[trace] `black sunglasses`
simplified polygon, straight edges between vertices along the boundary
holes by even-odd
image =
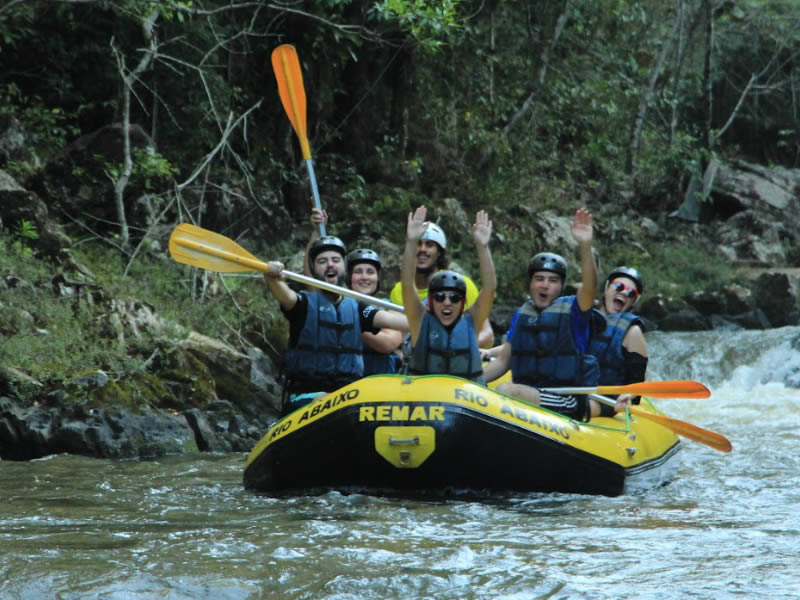
[[[438,292],[433,294],[433,298],[436,302],[440,303],[444,302],[445,298],[449,298],[450,302],[454,304],[460,303],[464,297],[459,293],[455,292]]]
[[[619,293],[625,295],[630,298],[636,298],[639,296],[639,292],[634,288],[626,286],[623,282],[617,282],[613,284],[614,290]]]

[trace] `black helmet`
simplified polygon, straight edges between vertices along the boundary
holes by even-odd
[[[362,248],[350,252],[347,256],[347,272],[351,273],[353,268],[358,264],[363,263],[370,263],[380,272],[382,268],[381,260],[377,252],[370,249]]]
[[[611,281],[617,277],[625,277],[633,281],[640,295],[643,294],[644,285],[642,276],[640,274],[635,268],[624,266],[620,266],[611,271],[605,282],[604,289],[606,288]]]
[[[557,274],[561,276],[562,282],[566,281],[567,273],[567,264],[565,260],[562,256],[553,253],[543,252],[535,255],[530,261],[528,267],[528,271],[529,281],[535,272],[540,271],[549,271]]]
[[[344,259],[347,251],[344,244],[337,236],[323,236],[313,242],[309,252],[309,265],[313,272],[313,266],[316,259],[319,254],[325,251],[330,251],[330,250],[339,252]]]
[[[441,290],[453,290],[459,292],[466,297],[466,283],[463,276],[453,271],[439,271],[433,275],[429,282],[428,289],[429,295]]]

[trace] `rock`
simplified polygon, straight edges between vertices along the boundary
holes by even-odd
[[[800,312],[798,308],[798,294],[796,286],[785,273],[763,273],[754,281],[754,288],[759,291],[755,296],[755,305],[761,309],[773,327],[778,327],[800,323]]]
[[[717,292],[700,291],[692,293],[684,297],[684,300],[701,314],[707,316],[714,314],[722,314],[727,312],[722,294]]]
[[[725,313],[734,315],[750,311],[754,306],[754,300],[752,291],[744,286],[737,284],[727,284],[721,291],[725,307]]]
[[[666,317],[669,313],[669,309],[667,300],[662,294],[657,294],[644,299],[639,306],[639,314],[644,317],[656,323],[660,320]]]
[[[99,388],[103,387],[109,383],[109,375],[103,371],[99,369],[95,371],[71,380],[70,383],[85,388]]]
[[[49,256],[58,256],[66,248],[70,247],[72,242],[60,224],[49,219],[47,206],[36,194],[21,187],[7,172],[0,170],[0,228],[5,228],[11,231],[18,231],[22,222],[31,223],[37,236],[34,238],[28,237],[21,241],[28,247],[42,252]]]
[[[753,330],[761,330],[770,328],[771,326],[769,321],[761,309],[755,309],[750,311],[749,311],[727,317],[728,320],[742,328]]]
[[[668,331],[699,331],[712,329],[710,320],[695,309],[691,308],[685,308],[668,314],[657,322],[659,330]]]
[[[196,444],[200,451],[209,452],[227,452],[231,451],[231,444],[226,442],[218,437],[213,427],[205,413],[197,409],[191,409],[183,412],[187,422],[194,432]]]
[[[800,204],[797,192],[800,187],[800,170],[777,167],[766,167],[740,160],[721,164],[715,177],[712,194],[717,212],[726,215],[732,215],[747,209],[753,209],[770,212],[775,211],[796,215]]]
[[[40,164],[39,158],[30,150],[34,145],[29,143],[29,137],[22,124],[18,119],[10,115],[4,114],[0,116],[0,163],[4,163],[8,161],[22,161],[29,162],[38,167]]]
[[[736,264],[758,266],[766,266],[778,264],[786,264],[787,258],[783,240],[795,237],[781,221],[766,213],[760,213],[754,210],[745,210],[726,220],[719,228],[717,233],[720,244],[719,249],[729,261]]]

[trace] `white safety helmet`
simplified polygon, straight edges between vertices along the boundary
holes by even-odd
[[[446,249],[446,237],[444,232],[441,227],[434,223],[430,223],[425,232],[420,239],[423,240],[430,240],[438,244],[442,249]]]

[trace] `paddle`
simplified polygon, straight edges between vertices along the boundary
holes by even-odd
[[[720,434],[699,427],[687,422],[646,411],[631,404],[628,408],[631,414],[653,421],[671,430],[679,435],[707,445],[716,450],[723,452],[730,452],[732,448],[731,442],[726,438]],[[602,403],[612,406],[616,404],[615,400],[596,394],[590,394],[590,397]]]
[[[618,386],[559,388],[544,389],[545,392],[564,394],[602,394],[611,395],[624,394],[643,395],[656,398],[706,398],[710,397],[710,392],[706,386],[699,382],[677,380],[679,381],[650,381]]]
[[[181,263],[221,273],[234,273],[250,271],[267,271],[268,264],[258,259],[229,238],[205,229],[185,223],[175,227],[169,239],[169,250],[173,259]],[[402,306],[345,288],[286,270],[281,271],[286,278],[358,300],[379,307],[400,312],[405,311]]]
[[[311,185],[315,208],[322,210],[307,136],[306,109],[306,96],[298,57],[295,48],[287,43],[274,49],[271,55],[271,61],[278,85],[279,93],[283,107],[299,140],[304,160],[305,159]],[[326,231],[324,223],[319,223],[319,231],[321,236],[326,236]]]

